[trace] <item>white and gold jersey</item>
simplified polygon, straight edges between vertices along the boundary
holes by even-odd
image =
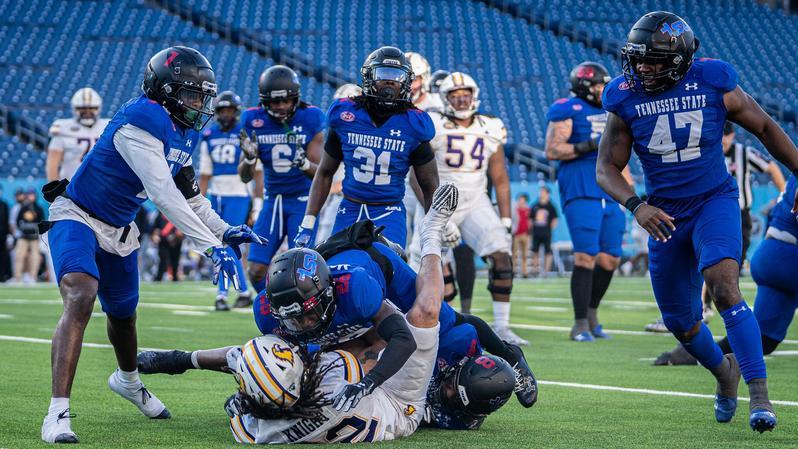
[[[453,120],[440,113],[433,112],[429,114],[434,122],[436,135],[430,143],[436,158],[440,182],[450,182],[455,183],[460,191],[460,199],[468,202],[474,200],[480,195],[485,195],[487,187],[487,171],[489,158],[497,152],[500,146],[505,144],[507,139],[506,129],[501,119],[494,117],[478,114],[474,115],[474,120],[470,127],[459,127]]]
[[[48,147],[48,152],[57,151],[63,151],[63,157],[59,171],[59,178],[71,179],[86,154],[94,145],[110,120],[105,118],[98,118],[92,127],[83,126],[73,118],[55,120],[49,129],[50,141]]]
[[[414,104],[417,108],[423,111],[428,112],[439,112],[443,110],[443,104],[441,99],[439,95],[427,92],[424,98],[421,102]]]

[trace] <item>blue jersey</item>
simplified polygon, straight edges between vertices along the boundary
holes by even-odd
[[[796,221],[796,214],[791,212],[792,207],[798,185],[798,179],[792,174],[788,180],[785,190],[780,196],[776,206],[771,210],[769,218],[769,225],[781,230],[789,233],[798,239],[798,221]]]
[[[72,201],[90,211],[104,222],[117,227],[127,226],[133,221],[140,207],[147,199],[142,182],[124,160],[115,147],[113,140],[116,131],[123,126],[129,124],[145,131],[163,143],[163,153],[174,177],[182,167],[191,164],[191,156],[200,139],[200,133],[192,129],[185,129],[174,124],[165,109],[157,103],[142,95],[124,104],[109,123],[93,148],[86,156],[67,188],[67,194]]]
[[[602,109],[593,105],[577,96],[558,100],[551,105],[547,113],[547,120],[552,123],[572,119],[572,131],[567,143],[574,144],[587,141],[599,137],[604,131],[608,114]],[[562,205],[567,204],[571,199],[582,198],[613,199],[599,187],[596,181],[596,168],[597,152],[593,151],[581,155],[574,159],[566,161],[559,161],[557,177]]]
[[[250,137],[253,131],[257,134],[259,158],[263,165],[265,191],[272,195],[300,196],[308,193],[312,180],[300,170],[292,165],[298,147],[306,148],[315,135],[322,131],[325,125],[323,112],[317,107],[300,105],[291,119],[285,125],[275,120],[261,107],[250,108],[243,112],[241,119],[241,125]]]
[[[211,176],[232,175],[238,176],[238,165],[241,158],[241,151],[239,139],[239,133],[241,129],[240,123],[235,125],[232,129],[226,131],[222,131],[218,123],[214,123],[202,132],[202,143],[206,144],[209,155],[212,162],[212,171]]]
[[[723,100],[724,94],[735,89],[738,81],[737,73],[728,63],[718,60],[700,59],[695,61],[681,81],[663,92],[655,95],[632,91],[623,77],[617,77],[608,84],[604,90],[602,100],[605,109],[620,116],[629,127],[633,137],[633,148],[640,160],[645,174],[647,191],[650,196],[672,199],[689,198],[718,188],[730,179],[725,163],[721,140],[726,119],[726,110]]]
[[[435,135],[434,126],[428,114],[415,108],[393,115],[381,127],[376,127],[364,107],[345,97],[333,103],[326,116],[331,133],[335,133],[341,143],[341,154],[330,154],[335,158],[343,161],[345,172],[343,183],[343,193],[345,197],[362,203],[383,204],[399,203],[403,200],[405,191],[405,180],[413,161],[413,153],[421,143],[430,141]]]

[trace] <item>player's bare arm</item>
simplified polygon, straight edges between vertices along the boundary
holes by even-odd
[[[201,195],[205,196],[206,195],[211,175],[203,174],[201,174],[199,180],[199,187]]]
[[[511,205],[510,182],[505,161],[505,153],[502,145],[499,145],[497,151],[489,158],[488,165],[488,173],[495,189],[500,216],[503,220],[511,218]]]
[[[424,195],[423,191],[422,191],[417,178],[415,174],[415,170],[412,166],[408,172],[409,180],[409,185],[413,191],[414,195],[419,202],[423,202]]]
[[[332,183],[333,177],[341,162],[330,155],[326,152],[322,152],[321,159],[315,174],[309,193],[308,203],[305,215],[316,217],[321,209],[329,193]]]
[[[606,129],[600,141],[596,173],[598,185],[617,201],[627,207],[634,215],[639,224],[657,241],[666,241],[670,236],[669,230],[675,230],[672,217],[660,209],[645,203],[638,197],[631,186],[624,177],[622,172],[627,165],[631,155],[632,137],[631,132],[624,120],[614,113],[609,113]]]
[[[778,165],[772,161],[768,165],[766,171],[779,192],[783,192],[786,187],[786,181],[782,172]]]
[[[563,160],[565,161],[575,159],[578,155],[574,149],[574,145],[566,142],[570,139],[572,133],[573,123],[572,118],[555,122],[549,122],[546,132],[545,143],[545,147],[546,157],[551,160]]]
[[[315,176],[323,152],[324,138],[323,132],[318,132],[308,145],[305,151],[305,155],[307,162],[306,167],[299,166],[305,175],[311,178]]]
[[[757,137],[770,154],[794,173],[798,170],[798,149],[784,131],[768,114],[764,112],[755,100],[738,86],[733,90],[726,93],[723,98],[729,120],[742,126]],[[798,196],[793,201],[793,212],[798,211]]]
[[[46,165],[46,173],[48,182],[60,179],[59,178],[59,171],[64,155],[64,149],[56,149],[48,148],[47,154]]]
[[[433,157],[431,160],[423,164],[413,167],[413,171],[424,199],[419,198],[424,206],[425,211],[428,211],[430,207],[433,193],[439,184],[439,179],[436,160]]]

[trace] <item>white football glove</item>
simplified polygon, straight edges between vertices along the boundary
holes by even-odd
[[[461,234],[456,224],[451,221],[448,221],[444,230],[443,235],[443,241],[446,246],[453,248],[457,246],[460,242],[461,238]]]

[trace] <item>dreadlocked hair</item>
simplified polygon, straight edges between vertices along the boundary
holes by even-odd
[[[312,356],[303,353],[303,357],[308,359],[301,383],[299,400],[291,407],[263,406],[258,404],[250,398],[245,396],[245,404],[246,411],[256,418],[265,420],[278,419],[302,419],[317,420],[324,419],[322,411],[323,407],[333,404],[333,398],[327,396],[320,390],[320,385],[326,374],[343,361],[339,358],[325,365],[321,365],[322,352],[318,351]]]

